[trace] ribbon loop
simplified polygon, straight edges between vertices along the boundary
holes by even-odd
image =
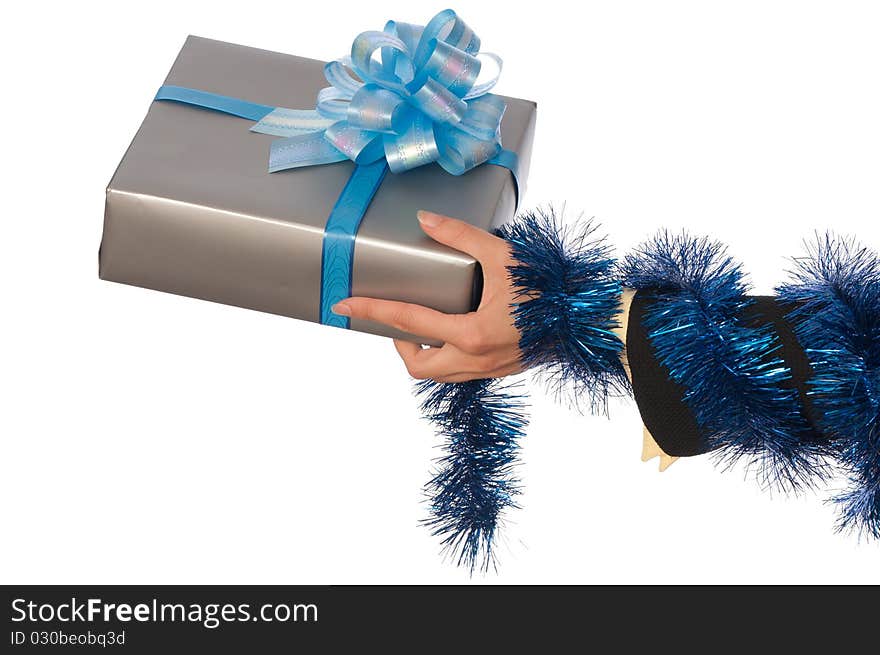
[[[383,152],[380,135],[372,131],[361,129],[350,124],[345,121],[341,121],[327,128],[324,135],[328,142],[348,158],[359,164],[365,164],[374,162],[382,158]]]
[[[361,80],[355,79],[349,69],[352,66],[350,57],[344,57],[337,60],[327,63],[324,68],[324,75],[330,86],[348,95],[349,97],[354,95],[364,84]]]
[[[429,55],[422,72],[437,81],[457,96],[464,98],[474,85],[481,69],[481,63],[479,59],[445,42],[434,39],[430,42]]]
[[[385,32],[371,31],[366,31],[356,37],[351,47],[351,59],[354,70],[363,80],[373,82],[381,86],[397,89],[411,80],[415,74],[406,44],[396,37]],[[388,70],[379,62],[373,59],[373,55],[377,50],[381,52],[395,51],[406,56],[399,59],[405,67],[400,75],[397,70],[392,71]]]
[[[354,96],[349,104],[347,112],[347,120],[350,125],[367,130],[388,133],[401,133],[406,129],[408,112],[406,103],[400,96],[392,92],[372,84],[366,84]]]
[[[432,123],[425,115],[417,115],[404,134],[397,136],[385,135],[384,140],[384,150],[389,169],[393,173],[398,173],[437,161],[439,157],[439,150],[436,142]]]
[[[348,114],[348,106],[352,96],[340,89],[333,87],[328,87],[319,91],[317,98],[316,110],[322,117],[336,121],[346,119]]]
[[[467,112],[458,126],[460,130],[479,140],[496,140],[500,143],[499,129],[507,105],[498,96],[486,95],[469,102]]]
[[[501,72],[503,65],[503,60],[498,56],[493,53],[479,53],[483,56],[494,62],[496,66],[496,73],[488,80],[478,85],[474,85],[466,95],[464,100],[480,97],[488,93],[497,83],[500,78]]]
[[[461,121],[468,109],[468,105],[439,82],[432,78],[428,77],[418,86],[417,90],[413,91],[409,99],[410,104],[435,122],[455,124]]]
[[[480,39],[453,10],[448,9],[440,12],[431,19],[424,29],[415,55],[415,59],[418,65],[423,66],[427,60],[430,41],[434,39],[445,42],[469,54],[476,54],[480,48]]]
[[[499,154],[502,149],[499,142],[475,138],[459,130],[442,130],[438,136],[440,156],[437,163],[451,175],[460,175],[487,162]]]
[[[389,20],[386,24],[384,31],[400,39],[406,45],[408,52],[414,53],[416,50],[420,41],[424,30],[424,26],[408,23],[406,23]]]

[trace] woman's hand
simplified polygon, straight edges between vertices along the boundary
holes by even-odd
[[[477,310],[466,314],[446,314],[415,304],[361,297],[352,297],[339,302],[333,308],[334,313],[378,322],[400,330],[444,342],[442,347],[425,349],[416,344],[400,340],[393,341],[411,376],[420,379],[433,379],[439,382],[461,382],[474,379],[506,376],[521,371],[519,333],[514,325],[510,307],[516,297],[506,268],[513,263],[508,242],[462,221],[420,210],[418,218],[424,232],[437,241],[473,256],[482,266],[484,281],[482,300]]]

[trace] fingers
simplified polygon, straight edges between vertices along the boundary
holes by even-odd
[[[507,245],[505,241],[491,234],[464,221],[421,210],[417,214],[418,219],[424,231],[435,240],[451,247],[469,254],[482,263],[495,262],[500,255],[505,256],[507,252]]]
[[[378,322],[402,331],[445,342],[456,340],[462,332],[462,316],[443,313],[423,306],[401,302],[361,297],[352,297],[341,301],[332,307],[332,311],[337,314]]]

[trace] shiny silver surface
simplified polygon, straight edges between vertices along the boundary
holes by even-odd
[[[108,187],[100,259],[100,278],[311,321],[318,321],[322,231],[327,218],[352,169],[349,162],[268,174],[269,136],[249,132],[249,121],[173,103],[154,102]],[[355,246],[353,293],[419,303],[446,312],[467,312],[479,302],[473,291],[477,265],[471,257],[431,241],[419,228],[415,213],[420,208],[462,218],[486,230],[507,221],[514,213],[514,188],[509,171],[488,164],[457,178],[434,166],[386,177],[363,220]],[[324,86],[322,62],[189,36],[165,83],[191,87],[266,104],[299,109],[313,108],[317,91]],[[504,146],[519,151],[526,175],[534,130],[535,103],[507,98],[508,108],[502,125]],[[424,341],[368,322],[354,320],[351,329]]]

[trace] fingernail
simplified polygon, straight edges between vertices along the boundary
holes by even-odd
[[[417,213],[417,217],[420,223],[425,226],[430,228],[437,227],[443,220],[441,216],[424,210],[419,210]]]
[[[331,307],[331,311],[337,315],[346,316],[351,316],[351,310],[349,306],[343,302],[340,302],[335,304]]]

